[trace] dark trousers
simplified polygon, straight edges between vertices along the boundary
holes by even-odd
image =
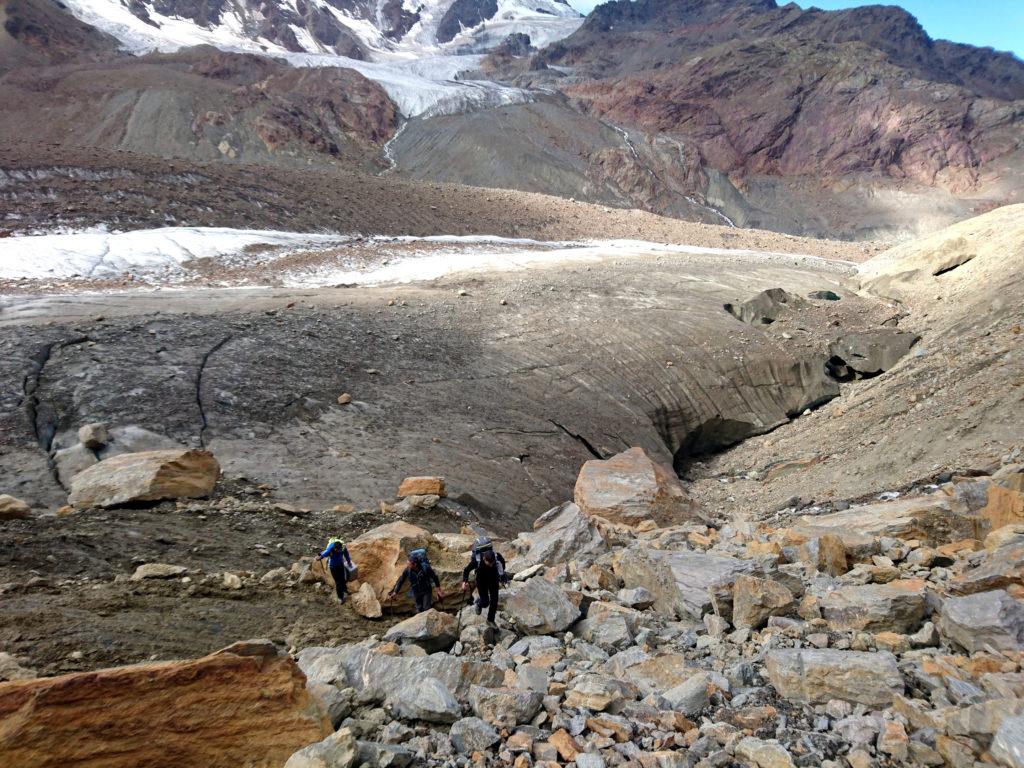
[[[331,574],[335,583],[337,596],[339,600],[344,601],[347,591],[347,574],[344,564],[329,565]]]
[[[477,588],[478,593],[477,606],[481,608],[488,608],[487,621],[493,623],[495,619],[497,610],[499,588],[497,584],[491,585],[482,585],[478,583]]]
[[[428,592],[421,594],[414,593],[414,600],[416,609],[416,613],[424,612],[432,608],[433,598],[432,592],[428,591]]]

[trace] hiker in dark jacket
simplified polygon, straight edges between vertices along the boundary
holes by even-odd
[[[489,549],[481,553],[474,554],[463,572],[463,589],[467,590],[469,586],[469,578],[472,571],[476,570],[476,585],[478,596],[475,604],[478,616],[484,607],[488,609],[487,618],[488,623],[494,624],[497,610],[499,586],[508,582],[508,577],[505,571],[505,561],[501,554]]]
[[[435,587],[436,597],[439,603],[443,598],[439,578],[427,561],[420,558],[410,557],[407,566],[388,596],[388,600],[393,599],[402,588],[407,579],[410,585],[410,592],[416,608],[416,614],[430,609],[433,605],[431,584]]]
[[[328,559],[328,566],[335,584],[338,602],[344,604],[347,592],[348,569],[354,568],[351,557],[343,540],[332,537],[325,550],[318,555],[317,560]]]

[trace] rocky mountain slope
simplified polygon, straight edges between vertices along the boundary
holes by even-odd
[[[762,259],[761,269],[791,286],[718,307],[737,326],[727,353],[743,370],[727,389],[670,382],[675,363],[696,375],[701,360],[674,354],[659,376],[643,371],[641,337],[631,338],[629,369],[639,390],[600,400],[606,381],[596,365],[548,382],[531,407],[550,408],[581,387],[601,425],[553,422],[555,436],[585,449],[556,456],[529,422],[502,437],[530,450],[517,463],[542,477],[536,456],[573,467],[569,483],[550,485],[563,501],[498,545],[515,576],[493,627],[460,599],[461,568],[479,531],[501,529],[516,515],[492,516],[482,501],[492,489],[525,500],[495,460],[468,485],[462,465],[489,448],[491,437],[456,434],[461,416],[450,415],[425,468],[448,467],[451,477],[408,477],[375,508],[356,515],[348,502],[317,512],[277,499],[270,485],[236,477],[238,463],[224,437],[202,443],[226,460],[226,478],[208,451],[157,447],[154,432],[92,423],[59,438],[58,467],[74,452],[92,462],[71,478],[71,503],[57,516],[1,495],[0,643],[0,758],[36,765],[132,766],[156,761],[154,750],[217,765],[291,766],[502,765],[841,768],[986,764],[1019,767],[1022,723],[1024,465],[1017,420],[1024,363],[1011,344],[1024,319],[1016,296],[1024,253],[1019,208],[1008,207],[869,260],[833,296],[806,289],[788,263]],[[889,322],[828,344],[828,369],[850,376],[826,430],[810,413],[781,428],[783,448],[764,469],[750,461],[763,445],[756,438],[720,456],[719,465],[746,469],[691,483],[674,476],[665,447],[686,429],[711,443],[737,437],[742,409],[764,407],[775,394],[752,388],[758,346],[811,356],[820,318],[843,329],[886,309]],[[118,342],[96,330],[48,355],[27,385],[35,429],[48,440],[52,414],[69,412],[61,381],[74,379],[75,396],[99,413],[118,378],[104,362]],[[687,400],[677,416],[709,397],[720,411],[695,429],[665,412],[656,429],[666,443],[628,448],[635,434],[617,415],[641,398],[677,393]],[[405,619],[408,601],[385,599],[413,547],[426,547],[449,596],[439,609]],[[334,604],[329,579],[313,564],[309,544],[340,533],[360,567],[346,608]],[[385,431],[392,457],[436,407],[429,379],[405,405],[403,431]],[[622,265],[594,264],[617,288],[600,298],[638,331],[644,312],[623,309],[639,287],[623,281]],[[489,397],[522,420],[531,406],[519,398],[522,376],[505,374]],[[846,453],[804,461],[784,459],[788,439],[809,447],[828,439],[844,441]],[[153,360],[175,347],[171,317],[139,325],[164,345]],[[463,406],[480,419],[481,402],[467,398],[489,372],[457,377]],[[718,263],[714,281],[758,278],[751,262]],[[566,310],[582,298],[562,297],[559,341],[583,337]],[[237,643],[212,656],[204,653],[257,626],[278,640]],[[372,402],[338,399],[339,408],[402,408],[379,392]],[[365,455],[380,436],[380,423],[365,425],[354,444]],[[643,298],[667,334],[680,333],[665,318],[676,309]],[[689,317],[713,317],[697,291],[685,297]],[[219,385],[214,406],[239,406],[242,393]],[[900,328],[916,330],[902,359],[890,344]],[[452,362],[452,349],[424,337],[416,345]],[[413,312],[423,297],[405,293],[389,304]],[[965,427],[939,439],[934,427],[952,419]],[[491,365],[498,347],[492,341],[473,355]],[[785,487],[796,500],[776,510],[770,502]],[[650,278],[667,284],[656,261],[640,265]],[[39,568],[54,551],[62,553],[59,572]],[[148,659],[152,663],[95,671],[99,665]],[[301,323],[323,341],[324,319]],[[330,451],[311,423],[304,439]],[[96,367],[104,371],[102,392],[87,380]],[[267,390],[251,373],[243,377],[250,392]],[[223,435],[224,415],[203,424]],[[691,459],[702,447],[693,442],[679,448]],[[873,437],[881,432],[902,442],[891,447]],[[422,355],[409,370],[431,370]],[[664,337],[659,350],[680,352]],[[161,662],[177,654],[203,658]],[[257,355],[255,370],[274,361]],[[87,737],[67,737],[88,724]]]
[[[63,10],[46,0],[9,0],[0,50],[0,95],[16,107],[0,115],[0,137],[32,155],[50,141],[90,148],[125,149],[184,160],[329,169],[343,167],[378,174],[545,193],[699,221],[817,236],[891,240],[928,232],[1019,198],[1024,181],[1021,119],[1024,65],[1014,56],[930,39],[912,17],[897,9],[872,7],[840,12],[803,11],[771,2],[654,0],[605,4],[582,24],[565,4],[465,3],[442,5],[305,4],[302,8],[211,4],[120,5],[112,0],[83,0]]]
[[[1020,188],[1024,63],[1011,55],[932,41],[911,16],[900,9],[873,6],[832,13],[746,0],[700,3],[672,0],[621,1],[601,5],[575,34],[538,54],[534,64],[569,67],[572,75],[561,88],[600,118],[650,136],[673,136],[708,176],[698,191],[737,222],[763,226],[788,209],[807,211],[806,227],[823,226],[854,236],[876,225],[857,221],[874,194],[898,194],[919,212],[940,201],[963,200],[962,213],[1015,200]]]

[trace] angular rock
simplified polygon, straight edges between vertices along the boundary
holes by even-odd
[[[961,597],[951,597],[943,603],[938,624],[939,632],[948,639],[971,653],[984,650],[986,646],[1005,651],[1019,651],[1024,640],[1024,604],[1010,596],[1005,590],[995,590]]]
[[[407,563],[407,557],[410,550],[428,546],[432,541],[430,531],[401,520],[379,526],[366,532],[347,544],[350,555],[359,568],[358,580],[349,586],[353,589],[361,589],[364,583],[371,586],[378,601],[382,601],[397,581]],[[411,608],[411,601],[405,593],[397,597],[396,607]]]
[[[1003,722],[992,741],[991,754],[1000,764],[1009,768],[1024,768],[1024,716],[1007,717]]]
[[[422,496],[433,495],[441,497],[446,496],[446,490],[444,478],[435,476],[419,476],[415,477],[407,477],[401,483],[397,494],[399,498],[403,498],[411,496]]]
[[[358,765],[365,765],[371,768],[405,768],[413,762],[415,755],[413,751],[401,745],[383,743],[367,741],[358,741],[359,750]]]
[[[167,579],[180,577],[186,575],[188,570],[186,567],[171,564],[157,563],[149,563],[138,566],[130,578],[131,581],[139,581],[151,579]]]
[[[747,737],[740,740],[735,747],[735,756],[755,768],[796,768],[790,754],[781,744],[752,737]]]
[[[698,672],[684,682],[664,692],[662,696],[670,705],[675,710],[691,717],[697,716],[709,706],[711,693],[714,687],[707,672]]]
[[[920,338],[917,334],[886,328],[881,328],[863,332],[845,334],[829,345],[829,356],[828,369],[833,376],[841,380],[851,379],[856,376],[871,377],[890,370],[899,360],[903,358]]]
[[[655,601],[654,595],[644,587],[637,587],[630,589],[620,589],[616,598],[625,605],[638,610],[644,610],[653,606]]]
[[[499,740],[499,734],[491,725],[478,717],[465,717],[452,724],[449,733],[452,743],[458,753],[468,755],[478,751],[485,751]]]
[[[1024,523],[1024,493],[1016,490],[1009,489],[993,483],[988,488],[987,503],[977,514],[989,521],[993,530],[1009,525]]]
[[[912,633],[918,629],[924,617],[927,607],[925,582],[917,579],[903,579],[884,584],[874,584],[862,586],[846,586],[831,592],[821,598],[820,603],[823,618],[838,629],[880,632]]]
[[[587,556],[595,556],[607,551],[609,547],[592,521],[573,502],[567,502],[543,514],[534,524],[534,531],[521,533],[510,545],[514,555],[509,561],[509,570],[517,573],[535,565],[554,565]]]
[[[863,537],[888,537],[908,540],[915,539],[934,547],[953,541],[972,538],[983,539],[987,528],[987,521],[968,513],[964,505],[946,497],[934,495],[904,498],[894,501],[852,506],[846,510],[826,515],[804,516],[795,530],[809,536],[831,533],[841,537],[848,551],[860,545]]]
[[[351,731],[344,727],[321,741],[306,747],[294,753],[285,764],[284,768],[351,768],[356,762],[358,758],[358,745]]]
[[[540,692],[509,688],[487,688],[480,686],[474,686],[470,688],[469,701],[475,715],[491,725],[506,728],[513,728],[519,724],[529,722],[540,709],[544,694]]]
[[[771,684],[783,698],[804,703],[826,703],[834,698],[854,703],[861,703],[871,707],[882,707],[891,703],[895,694],[902,693],[903,681],[894,656],[886,652],[873,653],[838,650],[779,649],[770,652],[767,657],[766,667]]]
[[[15,497],[5,494],[0,494],[0,520],[31,519],[32,513],[30,505],[23,501]]]
[[[80,427],[77,434],[79,442],[86,448],[90,450],[98,450],[108,443],[110,438],[107,425],[103,423],[90,423]]]
[[[548,634],[564,631],[579,617],[580,611],[562,588],[546,580],[535,578],[514,586],[505,599],[503,609],[505,616],[521,634]]]
[[[591,643],[610,653],[623,649],[633,643],[634,636],[625,617],[620,615],[611,614],[606,616],[582,620],[576,624],[574,630],[577,635],[587,642]]]
[[[637,691],[624,682],[608,676],[594,673],[584,673],[575,679],[567,693],[565,701],[567,707],[582,708],[593,711],[616,710],[618,703],[635,700]]]
[[[615,571],[623,580],[627,588],[644,587],[655,597],[654,608],[661,613],[679,618],[687,617],[699,619],[711,608],[710,590],[714,587],[731,585],[739,575],[759,572],[762,565],[758,560],[744,560],[720,555],[689,551],[671,551],[650,549],[638,544],[618,552],[614,564]]]
[[[741,304],[725,304],[724,308],[735,317],[743,322],[756,325],[767,325],[773,323],[783,315],[809,306],[808,302],[801,297],[791,294],[780,288],[772,288],[761,292]]]
[[[845,546],[842,539],[834,534],[825,533],[821,535],[809,537],[799,548],[799,559],[803,562],[810,564],[819,571],[834,576],[843,575],[848,569],[848,560]]]
[[[433,609],[415,615],[391,627],[384,635],[384,640],[402,644],[407,643],[417,645],[429,652],[448,650],[458,639],[459,628],[457,619],[450,614]]]
[[[82,471],[74,477],[68,501],[74,508],[108,507],[167,499],[205,497],[212,491],[220,473],[220,466],[210,452],[199,450],[163,450],[123,454],[106,459]]]
[[[57,473],[58,481],[66,488],[71,488],[74,477],[86,469],[98,463],[99,460],[94,452],[80,443],[72,446],[55,451],[53,455],[53,463]]]
[[[660,525],[671,525],[699,518],[697,504],[686,492],[678,478],[671,470],[651,460],[642,448],[632,448],[605,460],[590,460],[583,465],[577,480],[574,497],[575,502],[584,515],[632,527],[646,520],[653,520]]]
[[[768,579],[739,575],[733,585],[732,622],[736,628],[747,628],[758,629],[764,627],[770,616],[788,614],[795,608],[795,600],[791,591],[783,585]]]
[[[1006,545],[986,553],[981,563],[975,568],[963,572],[949,582],[949,590],[955,594],[963,595],[1005,588],[1015,585],[1024,584],[1024,542],[1012,541]],[[993,537],[999,532],[994,532],[989,538]]]
[[[386,701],[386,705],[396,717],[407,720],[415,720],[436,723],[453,723],[462,716],[461,707],[450,690],[439,679],[432,677],[424,677],[417,680],[408,682],[391,693]]]
[[[566,762],[573,761],[582,751],[577,741],[564,729],[560,729],[551,734],[550,741],[557,751],[559,756]]]
[[[948,714],[945,719],[947,733],[952,736],[966,736],[988,742],[996,733],[1007,718],[1021,715],[1024,711],[1024,700],[1013,698],[992,699],[955,710]]]
[[[176,765],[209,768],[279,768],[298,750],[333,733],[330,723],[308,695],[303,674],[289,656],[279,655],[269,640],[236,644],[212,655],[195,660],[135,665],[40,679],[0,683],[0,765],[51,768],[74,765],[131,768],[146,765],[167,765],[170,755]]]
[[[472,685],[493,687],[502,685],[504,672],[493,664],[466,660],[443,653],[417,658],[390,655],[383,652],[370,641],[334,648],[309,647],[302,650],[296,655],[299,666],[311,682],[322,682],[355,689],[364,700],[383,702],[391,692],[425,677],[435,677],[461,701],[465,700]]]
[[[38,676],[34,671],[21,665],[14,656],[6,652],[0,652],[0,682],[5,681],[34,679]]]
[[[376,595],[374,588],[367,582],[363,582],[359,588],[350,596],[352,608],[360,615],[364,617],[373,619],[380,618],[383,614],[382,606]]]
[[[654,655],[647,654],[634,647],[615,655],[603,666],[602,670],[637,687],[644,696],[654,693],[658,693],[683,683],[697,672],[683,654],[675,653],[661,653]]]

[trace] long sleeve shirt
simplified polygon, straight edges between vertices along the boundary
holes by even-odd
[[[430,566],[426,565],[414,570],[409,567],[404,569],[396,584],[392,592],[397,593],[401,590],[404,583],[408,578],[413,593],[419,595],[429,593],[431,588],[431,581],[439,590],[441,585],[439,578]]]
[[[331,542],[324,551],[320,553],[320,558],[329,558],[329,567],[336,568],[346,562],[350,567],[354,566],[347,548],[339,542]]]
[[[500,553],[495,552],[495,562],[494,566],[488,566],[483,562],[482,557],[475,555],[471,556],[471,560],[464,569],[463,574],[463,581],[468,582],[471,573],[476,569],[477,575],[477,583],[484,586],[491,585],[496,585],[503,579],[505,572],[505,561],[503,557]]]

